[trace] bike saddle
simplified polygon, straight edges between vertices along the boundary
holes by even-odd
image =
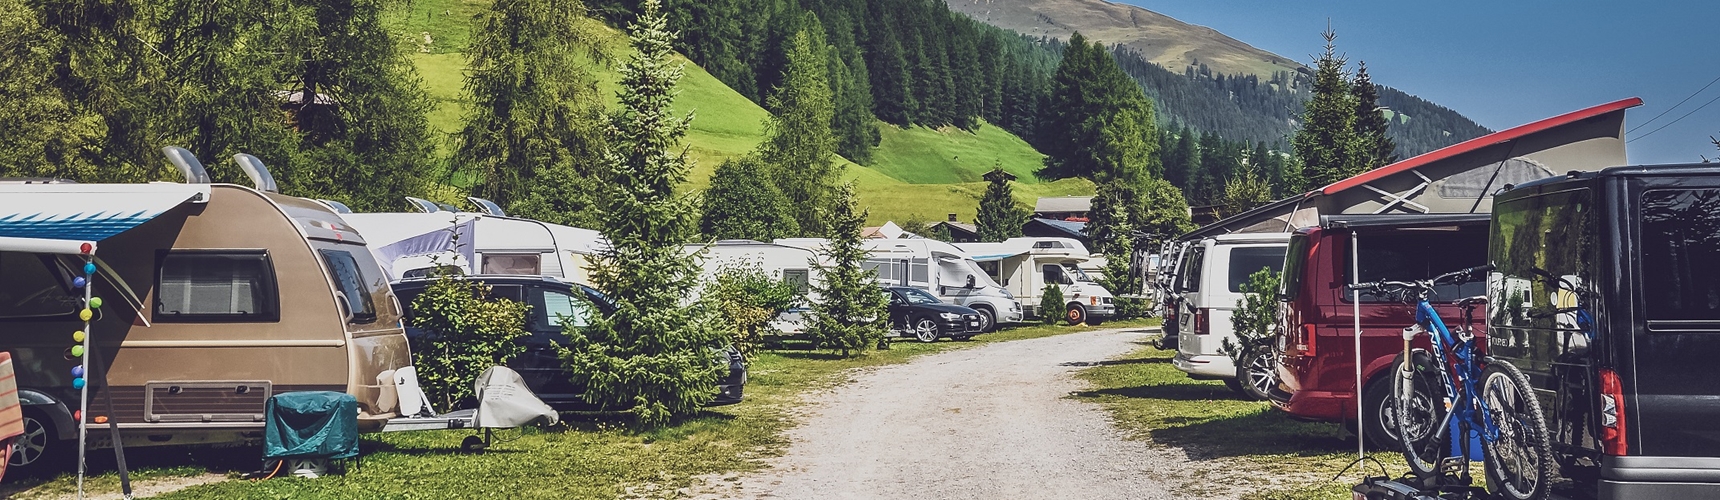
[[[1486,296],[1471,296],[1473,297],[1468,297],[1455,302],[1454,304],[1461,307],[1466,307],[1481,304],[1485,305],[1488,301]]]

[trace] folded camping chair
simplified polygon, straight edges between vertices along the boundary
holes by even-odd
[[[10,455],[16,439],[24,433],[23,417],[10,353],[0,351],[0,478],[4,477],[5,470],[10,461]]]

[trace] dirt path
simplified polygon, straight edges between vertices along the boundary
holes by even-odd
[[[911,362],[857,373],[852,381],[826,393],[809,396],[804,424],[789,433],[794,443],[772,469],[757,475],[709,481],[700,498],[877,499],[1014,498],[1170,499],[1191,497],[1166,486],[1188,480],[1181,476],[1194,471],[1183,452],[1123,438],[1100,407],[1066,398],[1084,385],[1070,375],[1084,365],[1125,354],[1151,336],[1140,330],[1105,330],[989,345],[926,356]]]

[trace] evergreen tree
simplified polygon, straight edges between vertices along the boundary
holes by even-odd
[[[846,356],[862,352],[870,346],[880,343],[887,332],[887,303],[877,284],[876,271],[861,268],[870,253],[863,248],[860,233],[866,217],[865,211],[857,212],[852,183],[839,188],[831,209],[823,211],[829,231],[828,241],[817,264],[822,279],[813,289],[822,299],[812,305],[812,319],[806,330],[816,347],[835,350]]]
[[[839,167],[833,160],[835,143],[831,128],[833,112],[826,59],[827,55],[823,28],[817,28],[817,18],[807,21],[812,26],[793,34],[782,84],[769,99],[769,108],[775,113],[769,125],[769,136],[761,148],[761,156],[771,168],[770,175],[790,205],[799,208],[794,215],[801,235],[812,236],[824,234],[826,227],[816,211],[829,206]]]
[[[900,126],[907,126],[916,119],[914,112],[918,107],[912,96],[911,90],[913,86],[911,75],[903,48],[893,26],[886,22],[878,25],[883,29],[875,32],[870,50],[873,60],[868,66],[875,97],[874,112],[879,119]]]
[[[1102,182],[1111,178],[1134,178],[1159,172],[1155,126],[1151,101],[1146,98],[1139,85],[1122,72],[1100,44],[1090,44],[1077,32],[1072,36],[1062,62],[1052,80],[1049,98],[1042,107],[1039,138],[1042,151],[1048,156],[1039,176],[1049,179],[1080,177]]]
[[[594,258],[590,280],[618,306],[611,316],[593,318],[588,327],[567,332],[572,340],[564,358],[576,384],[588,387],[583,397],[606,408],[630,412],[643,425],[661,425],[673,417],[693,413],[714,396],[716,383],[727,365],[712,362],[709,349],[727,335],[714,309],[705,303],[682,304],[684,293],[697,286],[701,269],[692,256],[684,254],[680,246],[689,238],[694,206],[673,192],[685,179],[689,166],[681,141],[691,118],[672,116],[671,105],[684,68],[673,60],[672,36],[660,11],[660,0],[645,0],[644,13],[628,28],[633,54],[620,70],[619,111],[614,115],[605,160],[609,172],[600,201],[604,213],[627,215],[602,218],[602,232],[609,245]]]
[[[1166,179],[1171,181],[1176,187],[1190,193],[1195,192],[1198,188],[1201,161],[1200,150],[1198,146],[1198,132],[1190,129],[1185,128],[1178,138],[1172,156],[1177,162],[1166,166],[1167,173]]]
[[[981,199],[975,223],[980,241],[989,242],[998,242],[1009,238],[1022,236],[1023,226],[1031,214],[1027,208],[1019,205],[1014,198],[1010,184],[1016,177],[999,167],[995,167],[983,176],[988,182],[988,187]]]
[[[833,101],[832,131],[836,136],[836,153],[858,164],[870,164],[872,151],[882,139],[872,112],[873,102],[872,91],[865,63],[853,39],[852,28],[846,18],[838,13],[828,30],[831,35],[831,50],[828,57],[829,79]]]
[[[157,97],[172,95],[165,86],[164,68],[144,37],[151,30],[143,3],[133,0],[79,0],[54,2],[26,2],[34,19],[15,18],[10,24],[26,30],[40,22],[40,32],[3,33],[0,37],[45,42],[41,47],[6,47],[7,51],[31,50],[22,60],[7,60],[3,65],[19,64],[21,70],[5,72],[43,83],[54,91],[35,94],[47,105],[39,109],[36,103],[21,103],[10,93],[7,102],[31,105],[28,110],[46,114],[70,129],[63,132],[41,130],[43,156],[35,173],[76,179],[82,182],[138,182],[169,179],[172,174],[160,157],[161,137]],[[0,128],[29,127],[28,123],[6,121]],[[7,10],[7,17],[23,14],[20,10]]]
[[[1230,217],[1266,203],[1272,201],[1271,186],[1252,168],[1245,168],[1225,183],[1222,197],[1219,201],[1221,206],[1220,217]]]
[[[1114,179],[1100,184],[1096,190],[1089,213],[1089,219],[1083,230],[1092,242],[1091,252],[1127,261],[1127,253],[1132,247],[1128,244],[1135,228],[1131,218],[1139,204],[1138,183],[1122,179]]]
[[[1305,105],[1302,128],[1293,139],[1294,150],[1303,168],[1303,178],[1309,185],[1293,186],[1297,191],[1324,186],[1361,172],[1362,147],[1355,133],[1356,102],[1344,73],[1345,59],[1335,54],[1335,33],[1328,29],[1323,35],[1326,41],[1324,55],[1317,60],[1312,95]]]
[[[473,195],[494,201],[513,215],[543,220],[595,219],[576,215],[590,209],[589,189],[565,190],[563,184],[572,183],[589,187],[585,180],[595,175],[602,145],[603,104],[594,77],[578,57],[601,55],[600,37],[581,24],[585,9],[579,0],[505,0],[496,2],[478,16],[467,51],[466,94],[471,97],[453,164],[464,170],[478,172],[483,178],[472,187]]]
[[[1389,123],[1384,113],[1385,109],[1380,106],[1378,90],[1367,72],[1365,63],[1360,61],[1351,87],[1356,103],[1355,133],[1361,144],[1362,164],[1360,168],[1364,171],[1378,168],[1397,161],[1395,142],[1388,135]]]
[[[747,239],[765,242],[797,235],[796,222],[789,214],[790,208],[781,194],[768,179],[765,166],[755,156],[726,161],[717,167],[711,179],[711,187],[704,193],[700,225],[701,232],[706,238],[719,240],[732,239]]]

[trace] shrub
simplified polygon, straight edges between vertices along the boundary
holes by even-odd
[[[724,320],[733,330],[733,343],[749,360],[763,340],[763,334],[773,318],[800,303],[799,291],[795,285],[766,273],[756,265],[743,261],[735,260],[721,263],[712,280],[706,285],[704,297],[713,302]]]
[[[1279,304],[1277,297],[1280,280],[1280,273],[1267,269],[1262,269],[1250,275],[1248,280],[1239,290],[1245,295],[1237,304],[1237,309],[1233,312],[1231,320],[1238,342],[1225,339],[1221,350],[1238,361],[1248,348],[1262,343],[1276,335]]]
[[[1066,300],[1060,286],[1053,284],[1047,284],[1042,292],[1042,297],[1040,305],[1040,312],[1041,320],[1046,324],[1054,324],[1062,315]]]
[[[427,331],[427,341],[412,345],[413,360],[422,389],[432,402],[446,409],[456,408],[466,399],[475,397],[474,382],[483,371],[492,365],[503,365],[523,351],[527,305],[521,302],[501,298],[485,300],[491,289],[482,283],[452,278],[445,275],[432,283],[413,302],[413,326]]]

